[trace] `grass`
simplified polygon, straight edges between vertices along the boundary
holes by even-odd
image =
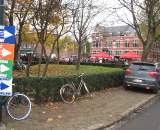
[[[92,66],[82,65],[81,64],[79,73],[77,70],[76,72],[75,65],[60,65],[50,64],[48,67],[47,75],[48,77],[57,76],[71,75],[81,73],[89,74],[92,73],[98,73],[113,72],[118,70],[122,70],[119,68],[106,67],[98,66]],[[32,67],[31,76],[36,76],[38,72],[38,66],[36,65]],[[45,65],[42,65],[41,68],[42,71]]]

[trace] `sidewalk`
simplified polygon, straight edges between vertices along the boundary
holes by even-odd
[[[65,104],[61,102],[59,103],[50,103],[44,106],[38,106],[34,105],[33,108],[31,116],[26,120],[22,121],[16,121],[9,119],[5,119],[5,122],[7,122],[7,130],[92,130],[96,128],[106,126],[118,120],[123,116],[127,114],[134,109],[143,104],[147,101],[153,98],[155,95],[150,93],[138,92],[130,91],[126,91],[121,87],[119,88],[112,88],[104,90],[100,92],[93,93],[93,98],[82,98],[78,100],[76,100],[76,102],[72,104]]]

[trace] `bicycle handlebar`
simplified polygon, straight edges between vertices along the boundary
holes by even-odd
[[[81,73],[79,76],[79,77],[83,77],[84,73]]]

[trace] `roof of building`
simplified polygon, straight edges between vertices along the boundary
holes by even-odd
[[[101,33],[105,35],[111,35],[111,34],[115,36],[116,35],[125,35],[127,33],[133,33],[134,35],[135,31],[132,27],[131,27],[128,25],[125,25],[121,26],[117,26],[109,27],[99,26],[100,28],[100,33]]]

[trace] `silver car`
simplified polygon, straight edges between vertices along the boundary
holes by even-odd
[[[123,85],[125,89],[127,89],[133,87],[137,87],[144,88],[149,90],[149,89],[153,90],[154,93],[157,93],[160,87],[160,64],[158,63],[139,62],[134,62],[126,69],[125,74],[124,85]]]

